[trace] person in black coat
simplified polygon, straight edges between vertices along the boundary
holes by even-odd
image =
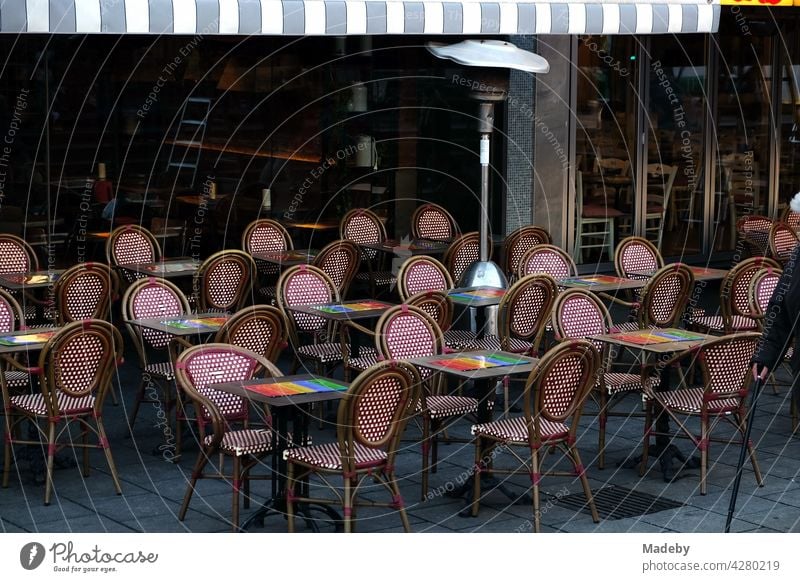
[[[800,401],[800,384],[797,380],[800,375],[800,326],[800,273],[794,273],[800,267],[798,255],[800,251],[800,245],[798,245],[784,266],[783,273],[768,305],[765,315],[763,335],[752,361],[754,378],[764,380],[773,372],[784,357],[788,348],[794,339],[795,347],[790,364],[794,379],[793,397]],[[800,192],[792,200],[792,210],[800,213]]]

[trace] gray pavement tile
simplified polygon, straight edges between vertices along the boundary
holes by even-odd
[[[231,531],[231,525],[225,521],[214,519],[198,513],[190,511],[187,515],[185,522],[181,522],[171,516],[167,518],[157,516],[143,519],[133,522],[124,522],[123,524],[138,531],[152,533],[172,533],[195,532],[216,532]]]
[[[138,530],[135,528],[105,517],[93,515],[76,518],[72,518],[64,522],[58,521],[36,524],[34,531],[41,533],[48,532],[101,532],[130,533]]]
[[[588,513],[584,519],[574,519],[566,521],[563,525],[559,525],[554,522],[550,522],[552,527],[556,527],[561,531],[572,533],[650,533],[676,531],[671,529],[666,528],[646,522],[643,517],[618,520],[606,520],[596,524],[591,519]]]
[[[703,509],[687,508],[670,510],[642,516],[642,521],[657,526],[686,533],[723,533],[726,518],[724,514]],[[761,525],[745,519],[740,519],[730,527],[732,531],[741,531]]]

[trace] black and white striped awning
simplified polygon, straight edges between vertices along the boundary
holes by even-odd
[[[357,1],[353,0],[0,0],[0,33],[56,33],[217,34],[316,35],[429,34],[641,34],[715,32],[718,27],[720,9],[719,0],[587,1],[580,2],[569,0],[546,2],[526,0],[485,1],[473,0],[424,1],[378,0]]]

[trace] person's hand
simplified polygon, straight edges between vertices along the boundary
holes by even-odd
[[[765,380],[769,374],[769,370],[766,366],[762,366],[756,362],[752,369],[753,377],[756,382],[759,378],[763,381]],[[759,371],[759,367],[761,367],[760,374]]]

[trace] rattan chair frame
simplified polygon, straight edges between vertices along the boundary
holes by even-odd
[[[126,284],[130,284],[137,279],[145,276],[120,268],[124,263],[120,261],[117,246],[119,239],[125,234],[133,234],[137,235],[150,246],[151,253],[150,257],[146,257],[139,262],[158,262],[162,257],[162,250],[156,237],[147,229],[141,226],[132,224],[118,226],[110,234],[105,247],[106,261],[117,273],[121,281]]]
[[[509,279],[514,279],[517,277],[519,264],[522,258],[529,249],[537,245],[544,244],[553,244],[550,235],[544,228],[536,226],[522,226],[509,234],[505,237],[504,248],[504,268]]]
[[[295,532],[295,509],[297,504],[306,503],[325,505],[342,505],[344,520],[344,531],[349,533],[355,529],[357,507],[364,505],[374,507],[388,507],[398,512],[405,532],[411,531],[395,472],[395,459],[402,434],[409,419],[415,415],[420,394],[420,376],[413,366],[392,361],[380,362],[364,371],[355,379],[339,404],[337,416],[337,441],[342,470],[332,470],[307,463],[289,456],[287,460],[287,516],[289,532]],[[359,414],[362,402],[373,387],[387,381],[388,378],[397,383],[397,402],[390,411],[391,415],[384,433],[375,438],[370,438],[362,429]],[[318,474],[337,499],[297,496],[296,491],[301,483],[312,474]],[[356,465],[353,453],[356,444],[370,448],[385,449],[386,459],[378,463],[371,463],[365,467]],[[389,504],[359,499],[360,490],[365,483],[373,484],[378,483],[392,496]],[[334,486],[326,479],[327,475],[341,475],[343,482],[342,490]]]
[[[652,267],[652,271],[656,271],[664,266],[664,261],[658,249],[652,242],[645,238],[636,236],[629,236],[619,242],[615,250],[614,257],[614,265],[617,276],[629,279],[647,279],[647,275],[639,275],[631,274],[635,270],[648,270]],[[653,264],[642,268],[634,267],[630,270],[626,264],[626,254],[631,246],[640,247],[651,256],[653,260]]]
[[[698,347],[687,350],[658,365],[665,367],[675,366],[688,359],[691,365],[698,365],[702,371],[703,385],[703,393],[700,410],[696,412],[680,411],[668,405],[665,394],[646,386],[645,391],[649,397],[645,403],[645,428],[640,471],[641,477],[645,473],[649,454],[650,436],[659,436],[689,438],[700,450],[701,461],[700,492],[703,496],[707,493],[706,480],[708,469],[708,451],[710,442],[721,442],[727,445],[742,444],[742,440],[718,439],[710,437],[714,428],[724,420],[730,422],[743,437],[745,433],[747,416],[745,402],[752,380],[750,361],[762,334],[757,333],[741,333],[723,337]],[[740,369],[732,376],[741,378],[738,389],[721,391],[715,390],[713,377],[709,369],[709,352],[725,345],[739,342],[749,342],[752,348],[750,356],[742,360]],[[676,430],[669,433],[659,432],[654,426],[655,410],[656,406],[674,421]],[[751,441],[747,447],[758,485],[763,487],[763,479],[756,459],[754,447]],[[700,417],[700,435],[695,434],[686,424],[686,417]],[[710,403],[733,398],[739,402],[736,406],[724,406],[716,410],[710,408]],[[731,378],[733,372],[729,370],[724,376]],[[731,364],[731,358],[723,358],[727,363]],[[738,447],[731,447],[731,450],[738,451]],[[681,381],[685,386],[685,378]]]
[[[339,231],[339,239],[352,241],[355,245],[369,244],[379,244],[387,239],[386,230],[382,220],[373,212],[364,208],[356,208],[347,212],[340,222]],[[384,274],[386,281],[391,281],[391,273],[385,271],[385,262],[387,257],[373,249],[366,249],[359,247],[360,253],[360,263],[365,263],[367,268],[366,274],[369,283],[370,295],[376,297],[379,285],[379,275]],[[353,221],[357,217],[361,219],[366,219],[376,229],[376,237],[372,238],[356,236],[350,229]]]
[[[67,324],[46,343],[39,355],[37,373],[42,402],[46,410],[41,414],[16,405],[7,392],[3,390],[4,404],[7,413],[3,483],[4,488],[8,486],[14,444],[44,446],[46,453],[46,472],[44,504],[49,506],[53,485],[54,458],[57,450],[66,446],[83,449],[83,477],[89,477],[89,449],[100,449],[104,452],[116,493],[121,494],[121,486],[102,418],[103,406],[117,366],[122,362],[123,346],[122,336],[115,326],[105,321],[93,319]],[[85,345],[87,340],[100,345],[95,368],[90,375],[75,375],[70,378],[78,380],[82,385],[75,388],[64,386],[64,373],[72,366],[86,365],[86,360],[74,357],[69,349],[77,341]],[[37,429],[39,440],[15,438],[19,424],[27,421]],[[78,399],[77,408],[62,410],[59,395]],[[69,427],[71,423],[77,423],[81,429],[80,441],[71,437]],[[91,406],[78,406],[80,399],[93,396],[94,400]],[[90,434],[98,438],[96,443],[89,443]]]
[[[540,483],[542,476],[579,476],[594,522],[599,523],[599,517],[576,443],[580,419],[585,401],[602,370],[599,352],[589,340],[574,340],[561,343],[552,348],[542,357],[528,377],[523,394],[524,421],[527,431],[527,441],[523,443],[498,439],[481,431],[486,424],[472,426],[475,437],[475,459],[476,475],[473,482],[472,516],[477,518],[481,496],[481,475],[485,473],[515,475],[523,472],[529,476],[532,486],[534,529],[537,533],[541,531]],[[562,362],[576,358],[582,367],[568,404],[561,396],[563,410],[558,412],[551,409],[549,401],[552,390],[548,385],[551,376],[556,375]],[[562,449],[573,466],[573,472],[550,470],[542,473],[542,447]],[[519,463],[521,467],[514,469],[498,469],[491,461],[494,449],[503,445]],[[558,438],[545,439],[542,435],[542,420],[561,423],[570,419],[568,434]],[[512,448],[527,448],[530,455],[530,460],[517,453]]]
[[[59,278],[54,285],[54,293],[56,300],[57,324],[61,326],[76,321],[87,319],[99,319],[108,320],[110,313],[110,306],[115,293],[113,272],[109,266],[101,263],[88,262],[75,265],[66,270]],[[83,279],[90,275],[98,279],[101,286],[98,296],[90,298],[96,303],[91,306],[86,314],[75,314],[70,307],[70,294],[74,286]]]
[[[341,298],[346,297],[353,279],[358,270],[360,262],[360,251],[356,244],[349,240],[343,239],[332,242],[325,246],[316,256],[313,261],[313,265],[323,270],[336,285]],[[345,263],[344,268],[342,268],[337,260],[336,269],[341,270],[340,274],[331,269],[326,269],[325,265],[327,260],[337,254],[343,255],[342,259]]]
[[[271,427],[269,409],[265,404],[263,412],[269,434],[270,448],[259,453],[234,454],[222,446],[224,437],[230,432],[229,420],[220,410],[216,404],[195,386],[186,369],[194,357],[221,353],[232,354],[252,361],[246,378],[238,378],[234,380],[247,380],[266,375],[270,377],[279,377],[284,374],[272,363],[258,354],[242,347],[224,343],[210,343],[187,348],[177,356],[175,364],[175,377],[179,389],[193,404],[195,410],[204,410],[207,419],[206,423],[210,425],[210,438],[206,443],[204,423],[199,426],[199,435],[200,451],[191,473],[190,480],[178,515],[179,521],[184,521],[198,480],[206,478],[221,479],[232,483],[232,531],[239,531],[239,505],[240,489],[244,494],[244,507],[248,509],[250,500],[250,481],[254,479],[271,479],[271,474],[253,476],[249,473],[253,468],[262,464],[261,459],[272,452],[275,440]],[[212,460],[219,455],[219,462],[214,473],[208,474],[203,471]],[[228,456],[233,460],[231,471],[226,474],[223,459]],[[219,382],[233,381],[229,378]]]
[[[577,268],[572,257],[557,246],[549,244],[541,244],[530,248],[522,257],[519,261],[517,272],[518,279],[521,279],[528,275],[535,274],[545,273],[555,278],[555,274],[540,270],[536,271],[530,270],[530,263],[532,259],[539,255],[548,254],[556,256],[564,265],[568,272],[567,277],[575,276],[577,273]]]
[[[601,294],[606,298],[614,302],[631,308],[635,320],[639,329],[643,329],[655,327],[677,327],[682,323],[694,285],[694,276],[691,270],[683,263],[671,263],[661,268],[649,279],[640,292],[637,301],[631,302],[622,300],[609,295]],[[667,317],[661,318],[654,311],[657,298],[656,294],[665,280],[672,277],[677,277],[680,283],[678,292],[670,297],[674,298]]]
[[[424,239],[445,241],[446,242],[455,239],[459,236],[459,229],[455,220],[449,212],[439,205],[432,203],[425,203],[415,209],[411,219],[411,230],[412,238],[417,239]],[[430,212],[440,214],[447,223],[450,231],[449,236],[437,236],[429,231],[421,223],[424,219],[424,215]]]
[[[784,222],[778,221],[771,226],[769,234],[769,252],[771,257],[783,265],[788,261],[794,249],[800,241],[800,238],[793,227]],[[784,246],[785,242],[793,243],[790,248]]]
[[[768,233],[773,223],[772,219],[766,216],[751,214],[738,219],[736,223],[736,232],[738,237],[737,248],[740,251],[747,250],[753,256],[765,256],[769,251],[769,238]],[[767,232],[767,240],[761,240],[752,235],[752,231]]]
[[[0,236],[0,246],[11,245],[18,247],[25,258],[26,265],[19,267],[16,263],[12,263],[4,258],[0,263],[0,273],[15,273],[35,271],[39,270],[39,263],[37,255],[31,246],[23,239],[12,234],[2,233]]]
[[[196,299],[198,312],[218,311],[230,313],[240,310],[252,299],[250,295],[257,270],[254,259],[244,251],[233,249],[220,251],[211,255],[199,267],[193,278],[193,293]],[[211,287],[213,283],[211,276],[216,268],[226,263],[234,263],[240,270],[239,280],[233,280],[229,277],[224,277],[225,285],[233,284],[233,288],[228,294],[231,298],[227,301],[217,301],[212,295]]]
[[[402,301],[407,301],[411,296],[424,291],[438,291],[447,292],[454,287],[453,279],[447,267],[435,258],[424,255],[411,256],[403,262],[399,268],[397,279],[397,287],[398,293]],[[418,289],[412,288],[409,284],[409,278],[414,271],[421,265],[427,265],[434,269],[444,282],[444,286],[439,288],[423,289]]]
[[[470,232],[459,236],[451,243],[444,255],[442,262],[450,274],[452,279],[456,284],[460,284],[461,279],[464,274],[472,263],[479,260],[480,252],[480,234],[477,232]],[[493,249],[491,240],[487,240],[488,256],[492,256]]]
[[[500,346],[503,351],[514,351],[510,343],[513,338],[532,344],[531,354],[536,357],[543,340],[546,326],[552,310],[555,299],[559,293],[556,281],[549,275],[540,273],[523,276],[511,286],[501,300],[498,309],[497,329],[500,342]],[[534,325],[529,325],[530,330],[522,331],[516,321],[522,316],[517,313],[520,302],[524,301],[531,288],[540,288],[544,294],[543,303],[536,317]]]
[[[229,318],[217,332],[214,339],[215,343],[229,344],[251,350],[267,360],[276,364],[281,353],[288,345],[288,326],[284,314],[277,307],[265,305],[248,306],[239,311]],[[269,333],[263,332],[265,328],[270,329]],[[257,325],[262,329],[252,329]]]

